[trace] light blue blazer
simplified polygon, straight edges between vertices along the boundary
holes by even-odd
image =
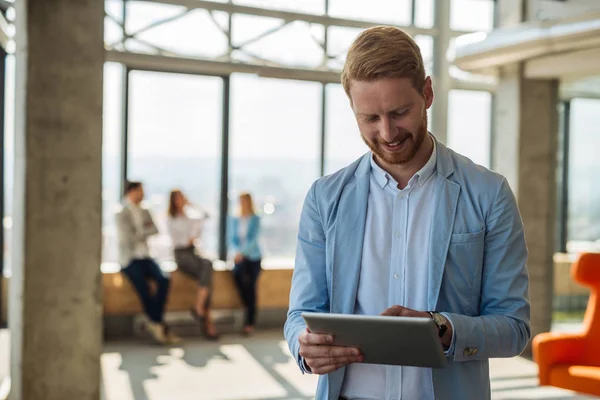
[[[238,234],[240,219],[239,217],[230,217],[229,238],[229,242],[234,252],[240,252],[248,259],[252,261],[257,261],[261,259],[261,253],[258,242],[258,239],[260,231],[260,219],[257,215],[253,215],[249,220],[246,238],[244,245],[242,245],[242,241]]]
[[[448,365],[442,369],[434,369],[432,376],[436,399],[482,400],[490,398],[489,358],[512,357],[521,354],[530,338],[530,308],[528,293],[527,251],[521,219],[514,196],[505,178],[478,165],[437,142],[438,156],[436,175],[436,203],[430,249],[422,249],[429,252],[429,279],[428,310],[447,311],[454,325],[454,352],[448,356]],[[306,329],[301,312],[353,313],[356,300],[369,190],[370,152],[354,163],[332,175],[316,180],[307,194],[300,219],[297,248],[288,316],[283,330],[290,349],[303,371],[303,361],[299,353],[298,337]],[[338,399],[344,378],[345,367],[319,378],[316,399]]]

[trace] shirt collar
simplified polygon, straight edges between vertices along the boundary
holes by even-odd
[[[140,209],[142,207],[138,204],[136,204],[131,201],[127,198],[125,200],[125,204],[128,208],[136,210]]]
[[[409,186],[413,181],[417,184],[422,185],[434,172],[436,168],[437,158],[437,154],[436,141],[429,135],[433,143],[433,151],[427,163],[418,171],[415,174],[409,181]],[[376,163],[373,153],[371,156],[370,160],[371,166],[371,170],[379,186],[383,189],[388,184],[390,180],[397,186],[397,183],[391,175]]]
[[[370,162],[371,164],[371,169],[372,173],[380,187],[383,189],[387,184],[390,179],[394,180],[388,173],[375,162],[374,154],[371,154]]]
[[[437,153],[436,142],[433,138],[428,135],[431,139],[433,143],[433,148],[432,153],[429,159],[425,165],[414,175],[418,178],[418,183],[422,184],[427,181],[427,180],[434,172],[436,168],[437,158]]]

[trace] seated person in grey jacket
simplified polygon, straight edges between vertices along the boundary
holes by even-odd
[[[150,256],[147,241],[148,237],[157,234],[158,230],[149,211],[141,206],[144,195],[142,182],[128,182],[126,185],[124,207],[116,216],[119,247],[120,261],[124,275],[129,279],[136,291],[142,303],[144,312],[148,318],[147,329],[153,338],[160,344],[173,344],[181,341],[169,329],[163,319],[164,311],[169,289],[169,279],[163,272],[158,265]],[[156,290],[153,294],[147,280],[153,280],[156,284]]]

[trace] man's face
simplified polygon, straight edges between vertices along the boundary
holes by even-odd
[[[136,189],[132,191],[132,199],[135,204],[140,204],[142,201],[144,197],[144,191],[143,186],[141,186]]]
[[[404,164],[410,162],[418,152],[427,134],[427,109],[431,106],[433,99],[433,92],[430,77],[426,81],[423,93],[418,93],[408,78],[383,78],[375,81],[352,81],[350,87],[351,104],[356,117],[361,135],[366,144],[371,148],[376,157],[389,164]]]

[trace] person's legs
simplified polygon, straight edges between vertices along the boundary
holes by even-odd
[[[204,324],[203,331],[205,336],[210,339],[216,339],[218,336],[217,330],[213,324],[210,313],[210,300],[212,289],[213,270],[212,261],[195,254],[195,260],[198,267],[199,275],[198,273],[200,287],[198,291],[197,304],[198,309],[203,311],[204,319]]]
[[[243,261],[235,265],[233,271],[234,280],[239,294],[243,304],[247,309],[248,305],[248,284],[249,280],[247,264],[247,260],[241,260]]]
[[[202,330],[205,336],[212,339],[217,338],[217,331],[211,323],[208,308],[210,293],[210,289],[212,282],[212,262],[197,255],[193,247],[186,249],[179,249],[175,251],[175,259],[179,270],[198,282],[198,287],[195,301],[191,310],[192,315],[202,326]]]
[[[195,304],[195,308],[196,312],[199,316],[206,316],[207,312],[207,302],[209,294],[208,288],[203,286],[198,286]]]
[[[257,289],[257,281],[261,271],[261,260],[255,261],[247,261],[248,279],[247,293],[248,303],[248,311],[246,321],[246,331],[251,332],[255,324],[256,315]]]
[[[157,318],[160,318],[161,324],[166,340],[170,344],[180,343],[181,339],[173,333],[168,325],[164,321],[164,313],[169,292],[170,280],[153,259],[147,259],[148,265],[148,271],[149,277],[155,281],[157,286],[156,292],[154,296],[156,307]]]
[[[143,260],[139,259],[137,260],[133,260],[127,267],[122,270],[123,274],[128,278],[136,291],[142,304],[145,313],[151,321],[160,323],[161,319],[156,311],[157,307],[156,306],[154,296],[150,295],[150,290],[146,282],[147,270],[147,263]]]
[[[162,324],[162,316],[159,311],[155,296],[151,295],[146,279],[148,275],[148,264],[146,260],[138,259],[131,262],[127,267],[122,270],[123,274],[129,279],[140,299],[145,313],[149,320],[147,324],[147,330],[158,343],[163,344],[167,341]]]
[[[161,269],[157,263],[152,259],[146,259],[148,266],[148,273],[149,277],[155,281],[157,286],[156,292],[154,296],[156,307],[155,309],[156,317],[160,321],[158,322],[163,322],[164,311],[168,297],[170,282],[169,278],[165,274]]]

